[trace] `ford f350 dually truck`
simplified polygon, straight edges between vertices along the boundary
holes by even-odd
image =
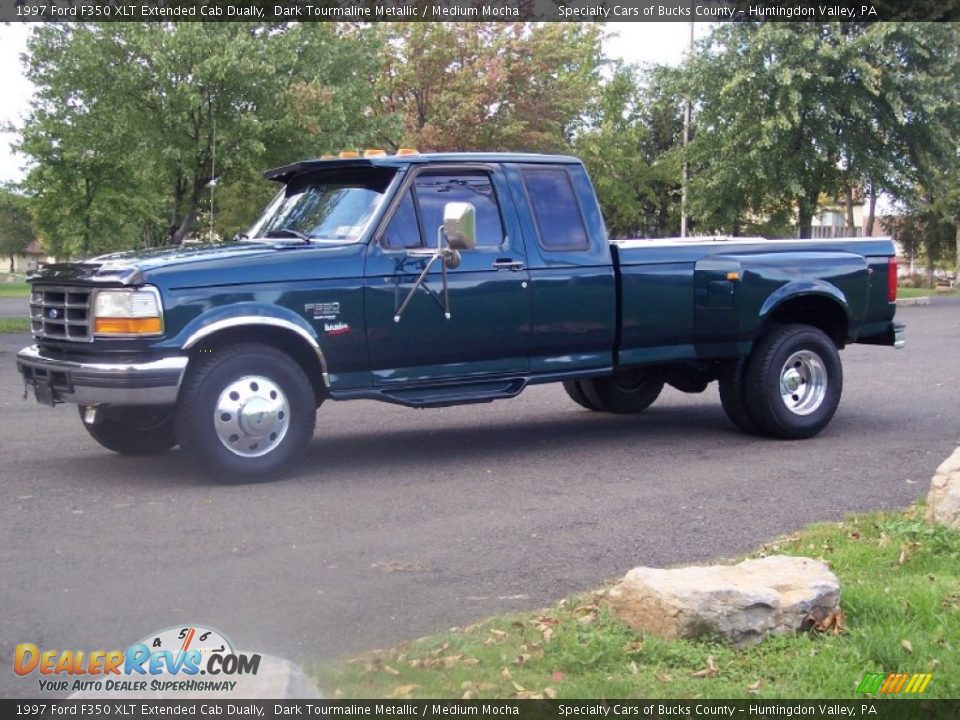
[[[528,154],[401,154],[307,160],[267,172],[281,189],[253,227],[230,243],[117,253],[81,262],[47,265],[31,277],[30,313],[35,344],[18,353],[17,366],[39,403],[76,403],[85,430],[102,446],[122,454],[161,453],[179,444],[213,476],[225,481],[270,477],[289,465],[313,437],[317,409],[325,400],[375,399],[421,409],[511,398],[533,383],[561,382],[572,400],[593,412],[636,413],[654,403],[665,384],[696,394],[717,379],[725,414],[742,431],[780,438],[809,438],[824,429],[837,409],[843,382],[839,350],[851,342],[902,347],[905,328],[894,321],[896,286],[894,247],[890,239],[773,240],[740,237],[610,241],[587,172],[577,158]]]

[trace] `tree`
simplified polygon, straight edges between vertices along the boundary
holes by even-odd
[[[600,51],[600,28],[594,25],[559,23],[482,23],[464,22],[380,24],[374,28],[384,48],[384,63],[372,80],[378,89],[378,116],[403,118],[401,127],[380,136],[381,143],[392,149],[408,144],[423,151],[512,150],[556,151],[566,149],[599,83]]]
[[[28,199],[5,188],[0,190],[0,254],[10,258],[10,273],[14,272],[14,256],[23,252],[27,245],[35,239],[35,233],[32,215],[30,211]]]
[[[655,237],[676,234],[678,224],[677,199],[680,189],[680,158],[676,151],[680,148],[682,135],[682,98],[677,95],[672,78],[674,70],[660,67],[643,74],[635,66],[614,65],[609,79],[603,84],[593,110],[587,117],[586,127],[577,134],[573,144],[575,153],[583,159],[591,175],[603,212],[608,231],[614,237],[644,236]]]
[[[796,214],[799,236],[808,237],[821,193],[833,197],[839,192],[851,199],[856,187],[866,187],[873,197],[881,190],[900,194],[928,173],[941,151],[944,116],[957,111],[943,109],[944,83],[956,84],[956,74],[943,59],[956,52],[956,28],[950,24],[772,23],[732,23],[719,25],[686,68],[689,87],[697,102],[695,137],[689,152],[695,170],[690,202],[699,221],[736,232],[748,217]]]
[[[241,186],[265,166],[320,153],[321,147],[359,142],[374,123],[356,120],[372,115],[372,89],[366,79],[377,61],[374,43],[343,26],[329,24],[161,23],[47,24],[35,29],[28,46],[27,67],[38,89],[32,112],[25,125],[21,150],[36,162],[27,182],[44,208],[43,218],[53,243],[86,253],[119,244],[129,246],[135,237],[179,243],[190,233],[214,175]]]

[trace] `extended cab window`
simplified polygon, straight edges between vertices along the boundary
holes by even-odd
[[[476,210],[477,234],[477,246],[496,247],[504,242],[504,231],[497,201],[490,177],[483,172],[472,173],[426,174],[418,176],[414,183],[414,195],[407,194],[398,206],[382,237],[382,243],[386,248],[397,249],[424,246],[435,247],[437,230],[443,223],[444,205],[449,202],[471,202]],[[423,225],[417,226],[417,210]]]
[[[551,251],[582,250],[589,247],[589,241],[576,197],[567,171],[562,168],[531,168],[523,170],[523,179],[528,201],[533,211],[540,245],[544,250]]]

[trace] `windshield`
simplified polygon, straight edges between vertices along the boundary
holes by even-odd
[[[283,239],[294,241],[331,241],[352,243],[360,241],[370,220],[379,206],[395,170],[382,168],[348,168],[320,172],[293,179],[271,202],[247,234],[251,240],[260,238]]]

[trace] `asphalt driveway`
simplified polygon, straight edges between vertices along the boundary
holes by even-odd
[[[323,405],[308,459],[294,477],[274,484],[226,487],[206,483],[178,450],[150,460],[114,456],[89,440],[72,407],[45,408],[23,399],[12,355],[29,337],[0,334],[0,668],[0,696],[37,695],[35,680],[18,680],[10,671],[14,644],[29,641],[48,648],[105,649],[124,647],[152,631],[182,623],[205,623],[221,630],[239,647],[309,661],[341,657],[506,611],[537,606],[598,585],[639,564],[662,565],[732,556],[811,521],[837,519],[849,512],[903,506],[926,492],[932,471],[960,441],[960,299],[937,299],[932,306],[904,308],[898,315],[908,323],[908,349],[854,347],[844,351],[845,385],[840,411],[828,429],[817,439],[787,443],[738,435],[723,417],[715,387],[698,396],[667,390],[650,412],[638,417],[608,416],[579,409],[557,385],[533,388],[513,401],[421,412],[364,401]]]

